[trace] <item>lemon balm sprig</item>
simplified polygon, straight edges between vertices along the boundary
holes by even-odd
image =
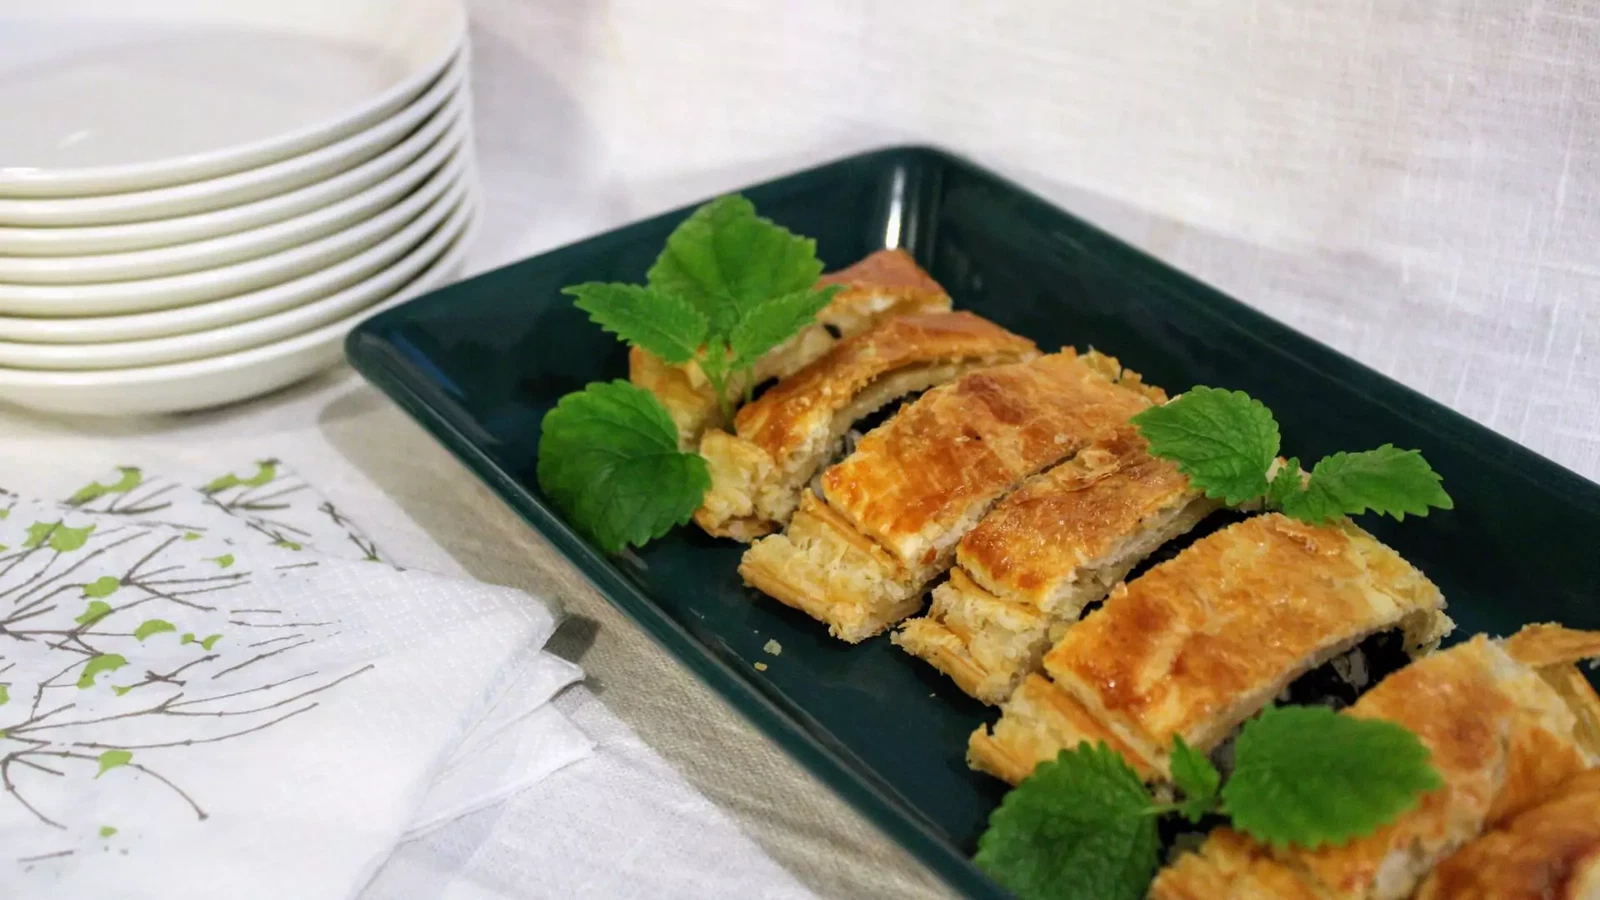
[[[757,214],[749,200],[733,194],[701,206],[673,231],[643,285],[591,282],[564,289],[601,328],[673,365],[696,365],[714,391],[724,420],[730,419],[736,394],[747,400],[754,385],[753,368],[761,357],[809,326],[839,288],[817,286],[823,268],[813,240],[798,236]],[[543,421],[537,472],[541,488],[579,530],[610,552],[645,543],[690,520],[711,484],[704,458],[681,450],[670,414],[651,392],[623,381],[598,382],[563,398]]]
[[[1124,759],[1105,745],[1082,744],[1040,765],[1001,801],[979,842],[976,863],[1024,900],[1135,900],[1144,896],[1160,859],[1159,816],[1175,813],[1196,824],[1207,815],[1226,815],[1233,827],[1273,847],[1339,845],[1370,834],[1416,806],[1422,795],[1443,785],[1428,749],[1414,733],[1395,723],[1336,714],[1324,707],[1273,707],[1244,726],[1235,745],[1233,774],[1225,779],[1206,757],[1176,738],[1172,750],[1171,777],[1181,799],[1173,803],[1159,804]]]
[[[1266,406],[1242,392],[1201,386],[1134,417],[1133,422],[1148,442],[1153,455],[1173,461],[1197,489],[1233,507],[1262,499],[1267,507],[1315,525],[1340,516],[1374,512],[1403,520],[1406,515],[1426,516],[1430,508],[1453,509],[1453,501],[1440,484],[1442,480],[1417,450],[1401,450],[1388,443],[1374,450],[1335,453],[1317,462],[1307,477],[1303,477],[1299,458],[1290,459],[1269,481],[1268,474],[1280,448],[1279,425]]]

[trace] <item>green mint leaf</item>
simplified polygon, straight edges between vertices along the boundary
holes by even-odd
[[[1268,487],[1267,500],[1270,508],[1281,509],[1293,497],[1304,492],[1304,487],[1301,472],[1300,460],[1296,457],[1290,459],[1276,474]]]
[[[89,659],[84,668],[77,683],[78,689],[85,689],[92,688],[95,683],[95,677],[101,672],[115,671],[125,665],[128,661],[120,654],[102,654]]]
[[[1305,490],[1288,496],[1281,504],[1286,515],[1312,523],[1319,523],[1344,515],[1356,515],[1369,511],[1403,520],[1406,514],[1426,516],[1430,507],[1453,509],[1453,501],[1441,486],[1441,479],[1417,450],[1401,450],[1387,444],[1374,450],[1330,455],[1317,463]]]
[[[85,611],[73,620],[84,627],[89,626],[110,614],[113,610],[111,606],[102,600],[92,600]]]
[[[681,364],[693,359],[707,339],[709,332],[709,320],[689,301],[663,290],[623,284],[586,283],[564,289],[563,293],[575,297],[575,305],[605,330],[616,335],[626,342],[650,352],[670,364]]]
[[[116,592],[121,586],[121,580],[114,576],[103,576],[86,585],[84,589],[84,596],[88,598],[105,598]]]
[[[147,638],[157,634],[177,631],[172,623],[159,619],[150,619],[141,623],[134,631],[134,637],[142,643]]]
[[[1192,749],[1179,737],[1175,736],[1171,759],[1171,771],[1173,782],[1183,794],[1183,800],[1178,806],[1178,812],[1191,823],[1198,823],[1203,816],[1217,809],[1221,775],[1206,756]]]
[[[1220,793],[1234,827],[1278,849],[1291,845],[1314,849],[1325,844],[1340,844],[1371,833],[1416,805],[1421,794],[1444,785],[1430,761],[1430,752],[1414,733],[1393,722],[1340,715],[1322,707],[1273,707],[1245,725],[1235,746],[1235,769]]]
[[[979,842],[975,862],[999,882],[1024,900],[1047,898],[1068,900],[1136,900],[1143,897],[1158,863],[1160,847],[1156,817],[1148,814],[1152,799],[1137,775],[1117,753],[1102,744],[1092,747],[1085,743],[1042,764],[1000,802]]]
[[[787,340],[815,320],[817,313],[828,304],[839,287],[829,286],[820,290],[807,289],[770,299],[748,310],[729,334],[729,345],[733,355],[733,368],[742,368],[752,365],[765,353]]]
[[[617,552],[630,544],[641,545],[688,521],[700,504],[711,483],[707,464],[699,455],[679,451],[677,429],[660,401],[646,390],[620,380],[590,384],[585,390],[567,395],[544,417],[538,455],[538,479],[542,489],[566,515],[571,523],[608,552]]]
[[[127,765],[131,762],[133,755],[130,751],[118,749],[104,751],[98,756],[99,769],[95,777],[97,778],[109,771],[116,768]]]
[[[796,235],[757,214],[749,200],[735,194],[713,200],[693,212],[667,239],[666,246],[648,273],[649,286],[683,298],[695,306],[707,318],[713,335],[728,335],[749,310],[769,299],[813,288],[824,267],[815,254],[815,241]]]
[[[1262,404],[1243,393],[1200,386],[1166,403],[1143,411],[1131,419],[1149,444],[1152,455],[1173,461],[1196,489],[1233,507],[1262,496],[1269,487],[1266,475],[1279,450],[1279,428],[1271,413]]]

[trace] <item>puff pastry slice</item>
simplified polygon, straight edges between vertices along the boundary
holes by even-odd
[[[885,407],[894,400],[953,380],[971,370],[1029,359],[1038,355],[1033,343],[969,312],[898,315],[844,340],[809,365],[780,382],[736,414],[734,435],[715,429],[706,432],[699,448],[712,473],[712,486],[694,519],[709,534],[749,541],[787,522],[798,504],[801,491],[840,444],[853,423]]]
[[[1005,747],[1008,736],[1025,731],[1048,736],[1029,745],[1034,762],[1054,757],[1058,751],[1111,734],[1131,751],[1130,764],[1165,777],[1174,735],[1202,752],[1212,752],[1302,675],[1351,650],[1369,636],[1400,629],[1412,656],[1432,648],[1451,627],[1439,589],[1397,554],[1346,520],[1314,527],[1275,513],[1250,518],[1199,540],[1172,559],[1113,590],[1103,606],[1072,626],[1045,656],[1044,669],[1061,694],[1053,706],[1025,709],[1009,700],[992,734],[980,728],[969,743],[969,762],[1002,778],[1017,774],[1024,747]],[[1093,732],[1076,728],[1057,712],[1074,703],[1083,708],[1076,719],[1096,722]]]
[[[956,565],[948,581],[934,590],[929,615],[905,622],[893,641],[948,674],[967,693],[989,704],[1004,703],[1024,676],[1038,669],[1048,646],[1092,604],[1097,603],[1143,559],[1171,539],[1188,531],[1218,506],[1192,487],[1172,463],[1149,456],[1148,446],[1132,425],[1124,425],[1093,443],[1071,460],[1037,477],[1002,501],[956,547]]]
[[[1597,749],[1580,738],[1574,708],[1535,668],[1515,660],[1503,644],[1481,636],[1418,660],[1386,678],[1342,714],[1391,720],[1411,729],[1428,746],[1445,786],[1420,798],[1417,807],[1368,836],[1334,847],[1274,850],[1226,827],[1212,832],[1197,852],[1184,854],[1157,876],[1149,895],[1154,900],[1249,900],[1284,897],[1396,900],[1410,896],[1435,865],[1488,828],[1513,822],[1566,780],[1600,762]]]
[[[952,306],[948,294],[901,249],[881,250],[844,269],[823,275],[818,284],[842,286],[827,306],[818,314],[817,321],[769,352],[753,367],[754,384],[791,375],[824,354],[840,339],[861,333],[880,321],[902,314],[948,311]],[[679,428],[681,446],[687,449],[695,447],[705,429],[723,424],[714,391],[696,364],[669,365],[646,351],[631,347],[629,355],[630,381],[657,395]],[[742,389],[743,383],[731,387]]]
[[[1066,458],[1162,397],[1110,358],[1091,352],[1082,356],[1069,349],[1028,362],[980,370],[930,391],[862,438],[853,454],[821,475],[822,500],[807,492],[785,532],[758,540],[744,555],[739,571],[749,584],[828,623],[833,635],[854,643],[878,633],[916,611],[928,582],[951,566],[956,543],[1017,483]]]
[[[1420,900],[1600,900],[1600,769],[1591,769],[1567,779],[1539,804],[1508,819],[1466,845],[1437,866],[1415,896]]]

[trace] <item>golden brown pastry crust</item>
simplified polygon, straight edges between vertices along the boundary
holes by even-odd
[[[1212,833],[1199,853],[1185,855],[1160,874],[1151,889],[1152,900],[1187,900],[1201,896],[1239,898],[1273,895],[1251,893],[1248,873],[1270,869],[1278,877],[1297,877],[1310,896],[1337,898],[1406,898],[1439,860],[1465,844],[1484,828],[1526,809],[1562,781],[1600,761],[1580,745],[1574,734],[1576,719],[1566,702],[1532,669],[1514,660],[1500,645],[1481,637],[1423,658],[1387,677],[1344,714],[1393,721],[1413,730],[1428,748],[1446,787],[1423,796],[1415,808],[1371,835],[1340,846],[1272,851],[1226,828]]]
[[[1561,783],[1548,798],[1491,829],[1440,863],[1417,893],[1418,900],[1593,900],[1600,895],[1600,768],[1580,773]]]
[[[951,676],[969,694],[991,704],[1003,703],[1026,673],[1036,670],[1053,634],[1076,622],[1085,607],[1100,600],[1139,562],[1167,541],[1189,530],[1218,505],[1192,489],[1173,463],[1150,456],[1135,426],[1123,425],[1098,440],[1070,460],[1037,477],[1002,501],[959,543],[950,581],[936,589],[928,617],[907,621],[893,640]]]
[[[1070,349],[1026,363],[983,370],[931,391],[859,441],[855,453],[823,474],[822,491],[829,504],[908,567],[938,567],[939,557],[953,554],[954,546],[1005,492],[1023,479],[1073,455],[1099,435],[1119,425],[1152,404],[1146,395],[1119,385],[1105,374],[1098,354],[1079,355]]]
[[[843,286],[817,316],[817,321],[765,355],[753,369],[754,384],[791,375],[828,351],[838,340],[855,335],[888,318],[904,314],[948,311],[951,307],[950,297],[904,250],[877,251],[850,267],[823,275],[818,284]],[[686,449],[696,447],[704,430],[724,424],[712,387],[694,363],[673,367],[644,351],[632,347],[629,355],[630,381],[657,394],[680,429],[680,446]],[[730,390],[743,390],[743,382],[730,385]]]
[[[981,370],[928,392],[861,440],[852,456],[822,474],[823,503],[804,501],[785,532],[754,543],[739,567],[747,582],[828,622],[834,635],[853,642],[871,636],[915,611],[927,582],[950,566],[956,542],[1017,482],[1074,453],[1103,432],[1152,404],[1145,387],[1132,391],[1109,380],[1102,370],[1117,364],[1092,353],[1083,358],[1068,350],[1028,362]],[[864,542],[877,548],[889,564],[864,570],[839,563]]]
[[[899,315],[841,342],[811,364],[783,380],[736,414],[736,437],[712,430],[702,440],[701,453],[712,466],[713,487],[695,520],[710,534],[748,540],[786,522],[798,503],[798,495],[851,424],[897,398],[951,381],[974,369],[1024,360],[1038,355],[1033,343],[969,312]]]
[[[1209,752],[1301,675],[1377,632],[1404,627],[1413,650],[1432,647],[1449,627],[1441,594],[1427,578],[1389,549],[1346,520],[1318,527],[1273,514],[1250,518],[1204,538],[1132,582],[1115,587],[1103,607],[1070,628],[1043,659],[1050,678],[1087,710],[1088,715],[1134,750],[1132,761],[1164,775],[1174,735],[1203,752]],[[1078,742],[1072,736],[1063,747],[1045,748],[1049,756]]]

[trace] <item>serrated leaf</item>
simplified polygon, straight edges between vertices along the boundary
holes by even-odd
[[[1245,725],[1235,745],[1234,771],[1220,792],[1234,827],[1276,848],[1296,846],[1314,849],[1368,835],[1416,805],[1421,795],[1444,785],[1430,761],[1431,753],[1415,734],[1393,722],[1337,714],[1323,707],[1273,707]]]
[[[1220,774],[1207,757],[1191,748],[1179,736],[1175,736],[1170,766],[1173,782],[1183,794],[1183,799],[1178,806],[1178,812],[1191,823],[1197,823],[1207,814],[1217,810],[1218,792],[1221,780]]]
[[[101,600],[94,600],[89,603],[87,609],[73,620],[81,625],[87,627],[98,621],[111,613],[113,609],[110,605]]]
[[[99,673],[115,671],[128,663],[125,658],[119,654],[102,654],[91,658],[86,663],[77,683],[78,689],[85,689],[92,688],[95,683],[95,678]]]
[[[1277,455],[1280,440],[1278,426],[1270,411],[1245,393],[1198,386],[1165,404],[1147,409],[1131,419],[1149,445],[1151,454],[1174,462],[1195,488],[1232,506],[1259,498],[1268,490],[1267,472]]]
[[[172,623],[159,619],[150,619],[141,623],[134,631],[134,636],[138,641],[142,642],[147,638],[157,634],[176,631],[176,627]]]
[[[607,551],[615,552],[630,544],[641,545],[690,519],[711,484],[706,462],[696,454],[679,451],[677,429],[661,402],[646,390],[623,381],[590,384],[585,390],[564,396],[543,421],[538,460],[538,483],[574,525]]]
[[[1403,520],[1406,514],[1426,516],[1430,507],[1453,509],[1453,501],[1442,487],[1441,479],[1417,450],[1401,450],[1386,444],[1374,450],[1336,453],[1320,460],[1312,470],[1309,483],[1304,491],[1288,496],[1281,505],[1285,514],[1307,522],[1320,523],[1343,515],[1356,515],[1369,511]]]
[[[988,828],[979,840],[975,862],[999,882],[1025,900],[1135,900],[1142,898],[1159,861],[1160,844],[1155,816],[1149,815],[1150,796],[1139,778],[1118,753],[1103,745],[1082,744],[1075,750],[1062,751],[1055,760],[1040,764],[1029,777],[1008,793],[990,817]]]
[[[130,751],[117,749],[103,751],[98,758],[99,768],[95,778],[99,777],[109,771],[127,765],[132,761],[133,755]]]
[[[1299,458],[1291,458],[1276,474],[1268,487],[1267,500],[1270,508],[1281,509],[1290,497],[1303,492],[1304,486]]]
[[[688,300],[706,317],[713,335],[728,335],[748,310],[766,300],[812,288],[822,271],[822,263],[816,258],[814,241],[794,234],[759,215],[749,200],[735,194],[716,199],[695,210],[667,239],[666,246],[647,275],[650,286]]]
[[[734,357],[733,368],[740,368],[752,365],[765,353],[786,341],[807,325],[815,321],[816,314],[827,305],[839,288],[835,285],[816,290],[804,290],[770,299],[746,311],[729,336],[729,345]]]
[[[604,329],[630,344],[650,352],[670,364],[681,364],[693,359],[707,339],[709,332],[709,320],[689,301],[660,289],[622,284],[587,283],[563,289],[563,293],[574,297],[576,306]]]
[[[90,598],[103,598],[114,594],[121,586],[121,580],[114,576],[103,576],[86,585],[84,589],[84,596]]]

